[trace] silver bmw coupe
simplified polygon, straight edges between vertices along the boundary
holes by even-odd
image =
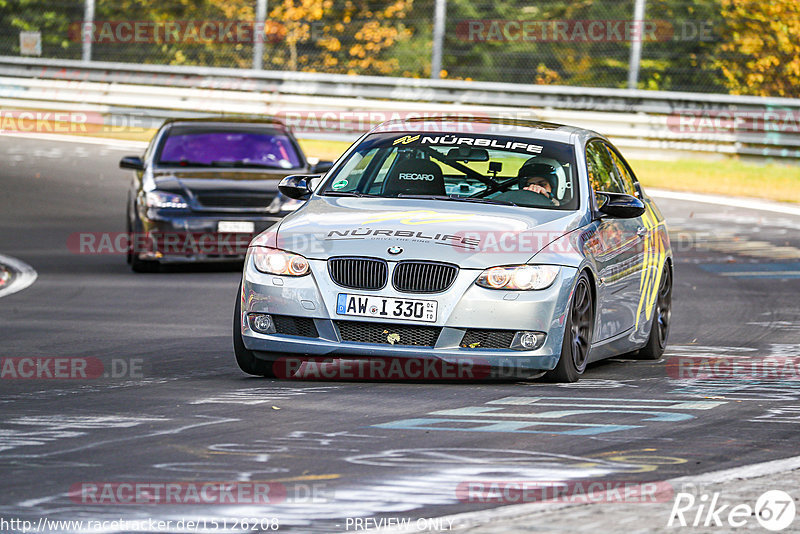
[[[643,190],[627,162],[609,140],[596,132],[552,123],[473,117],[445,117],[383,123],[356,141],[325,175],[287,176],[278,187],[283,194],[306,203],[250,242],[235,306],[233,336],[236,360],[243,371],[253,375],[289,377],[303,367],[288,362],[368,361],[373,372],[376,362],[390,362],[404,378],[440,378],[446,367],[408,364],[417,362],[488,368],[493,376],[541,376],[554,382],[576,382],[591,362],[623,354],[658,360],[664,351],[670,326],[673,262],[666,226],[660,211]]]

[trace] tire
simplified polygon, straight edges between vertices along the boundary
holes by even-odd
[[[160,272],[160,265],[158,261],[150,260],[140,260],[135,250],[135,244],[138,240],[134,238],[134,232],[141,232],[140,225],[131,222],[131,218],[129,214],[127,226],[130,243],[128,247],[127,258],[127,262],[135,273],[153,273]]]
[[[275,378],[275,374],[273,368],[274,362],[260,359],[255,356],[254,353],[246,348],[243,342],[241,332],[241,293],[242,287],[240,283],[237,293],[233,321],[233,347],[236,360],[239,367],[244,373],[257,376],[261,376],[269,378]]]
[[[637,358],[647,360],[657,360],[661,358],[665,350],[669,333],[671,322],[672,273],[669,263],[665,262],[657,296],[655,308],[651,322],[650,334],[646,345],[638,351]]]
[[[587,274],[582,271],[576,284],[566,318],[565,328],[560,358],[555,368],[545,374],[544,379],[550,382],[567,383],[576,382],[584,372],[587,364],[593,335],[594,319],[594,309],[591,285]]]
[[[158,261],[148,260],[142,260],[138,258],[136,254],[129,253],[131,257],[129,262],[132,270],[137,273],[155,273],[160,272],[160,265]]]

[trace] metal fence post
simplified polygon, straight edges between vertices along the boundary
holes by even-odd
[[[641,58],[642,48],[642,42],[644,34],[644,28],[645,6],[646,0],[635,0],[633,23],[638,30],[632,33],[631,53],[629,63],[628,88],[633,89],[637,88]]]
[[[264,43],[265,35],[265,25],[267,9],[267,0],[256,0],[254,32],[253,59],[253,70],[262,70],[263,66]]]
[[[94,34],[93,29],[95,10],[95,0],[85,0],[84,20],[81,28],[82,50],[82,59],[85,63],[91,61],[92,49],[92,37]]]
[[[446,7],[446,0],[435,0],[433,36],[431,64],[431,79],[439,79],[442,68],[442,55],[445,29]]]

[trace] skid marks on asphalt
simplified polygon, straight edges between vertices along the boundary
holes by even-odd
[[[341,386],[297,386],[293,387],[285,386],[264,386],[262,387],[254,387],[242,388],[217,395],[191,401],[188,403],[193,405],[208,404],[226,404],[257,405],[289,399],[293,397],[317,393],[329,393],[339,388]]]
[[[673,387],[669,394],[705,398],[723,399],[727,401],[773,401],[777,402],[800,401],[800,344],[774,343],[762,348],[740,347],[670,346],[664,356]]]
[[[7,451],[22,448],[37,447],[71,438],[83,437],[90,433],[97,433],[99,437],[113,435],[115,430],[133,427],[148,423],[169,421],[160,417],[128,417],[116,416],[26,416],[9,419],[0,424],[0,451]],[[38,453],[32,452],[30,457],[37,457]],[[108,429],[108,432],[96,432]]]
[[[740,215],[723,212],[702,213],[693,213],[688,217],[668,217],[670,239],[679,261],[689,261],[695,263],[710,263],[724,261],[735,262],[737,257],[754,262],[774,261],[783,262],[800,259],[800,249],[796,238],[800,225],[800,220],[786,217]]]
[[[138,518],[157,517],[161,520],[189,520],[199,522],[227,519],[229,523],[237,518],[279,518],[280,531],[315,532],[337,531],[344,517],[374,515],[397,507],[396,500],[387,495],[373,498],[365,486],[340,492],[332,484],[342,476],[334,472],[313,473],[298,467],[283,467],[280,463],[281,457],[296,455],[299,449],[337,451],[347,456],[360,453],[363,445],[383,442],[387,437],[364,432],[336,431],[294,431],[287,434],[242,442],[234,441],[213,441],[207,445],[197,445],[208,439],[208,433],[183,435],[173,446],[186,460],[143,465],[130,473],[119,472],[113,475],[113,481],[125,481],[187,484],[191,481],[216,481],[220,483],[241,483],[245,487],[250,483],[279,484],[285,492],[275,504],[214,503],[197,506],[169,503],[128,504],[115,502],[99,505],[89,505],[93,519]],[[64,492],[15,504],[7,509],[0,505],[0,514],[13,511],[15,516],[70,518],[85,512],[88,506],[74,501],[76,497],[65,488]],[[230,427],[223,425],[212,434],[214,440],[230,432]],[[413,504],[398,509],[411,509],[418,506]]]

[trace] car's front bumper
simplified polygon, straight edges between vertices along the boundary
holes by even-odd
[[[554,368],[560,356],[565,325],[565,314],[577,269],[563,266],[554,283],[547,289],[535,291],[512,291],[490,290],[473,284],[481,271],[462,269],[454,283],[447,291],[433,295],[399,293],[390,286],[378,291],[353,291],[336,286],[328,277],[326,261],[310,260],[311,274],[301,277],[292,277],[269,275],[257,271],[250,257],[245,263],[242,291],[242,337],[246,347],[264,359],[273,359],[288,354],[330,357],[372,357],[434,359],[455,362],[468,358],[478,359],[492,366],[514,367],[531,370],[548,370]],[[384,324],[388,322],[365,317],[342,316],[335,313],[338,293],[370,294],[399,298],[435,299],[438,303],[438,318],[434,323],[391,320],[391,324],[441,328],[433,346],[419,346],[396,344],[343,341],[337,321],[358,321],[363,323]],[[546,332],[544,344],[539,349],[528,351],[500,348],[463,347],[461,343],[467,329]],[[247,319],[248,313],[260,313],[313,319],[318,337],[260,333],[251,329]]]
[[[133,240],[135,252],[140,260],[157,260],[163,263],[176,262],[242,261],[246,254],[248,245],[252,238],[281,220],[289,212],[267,215],[248,213],[227,212],[223,213],[191,213],[172,214],[157,210],[148,210],[142,221],[143,236],[135,236]],[[254,231],[250,233],[219,233],[218,226],[221,221],[240,222],[253,222]]]

